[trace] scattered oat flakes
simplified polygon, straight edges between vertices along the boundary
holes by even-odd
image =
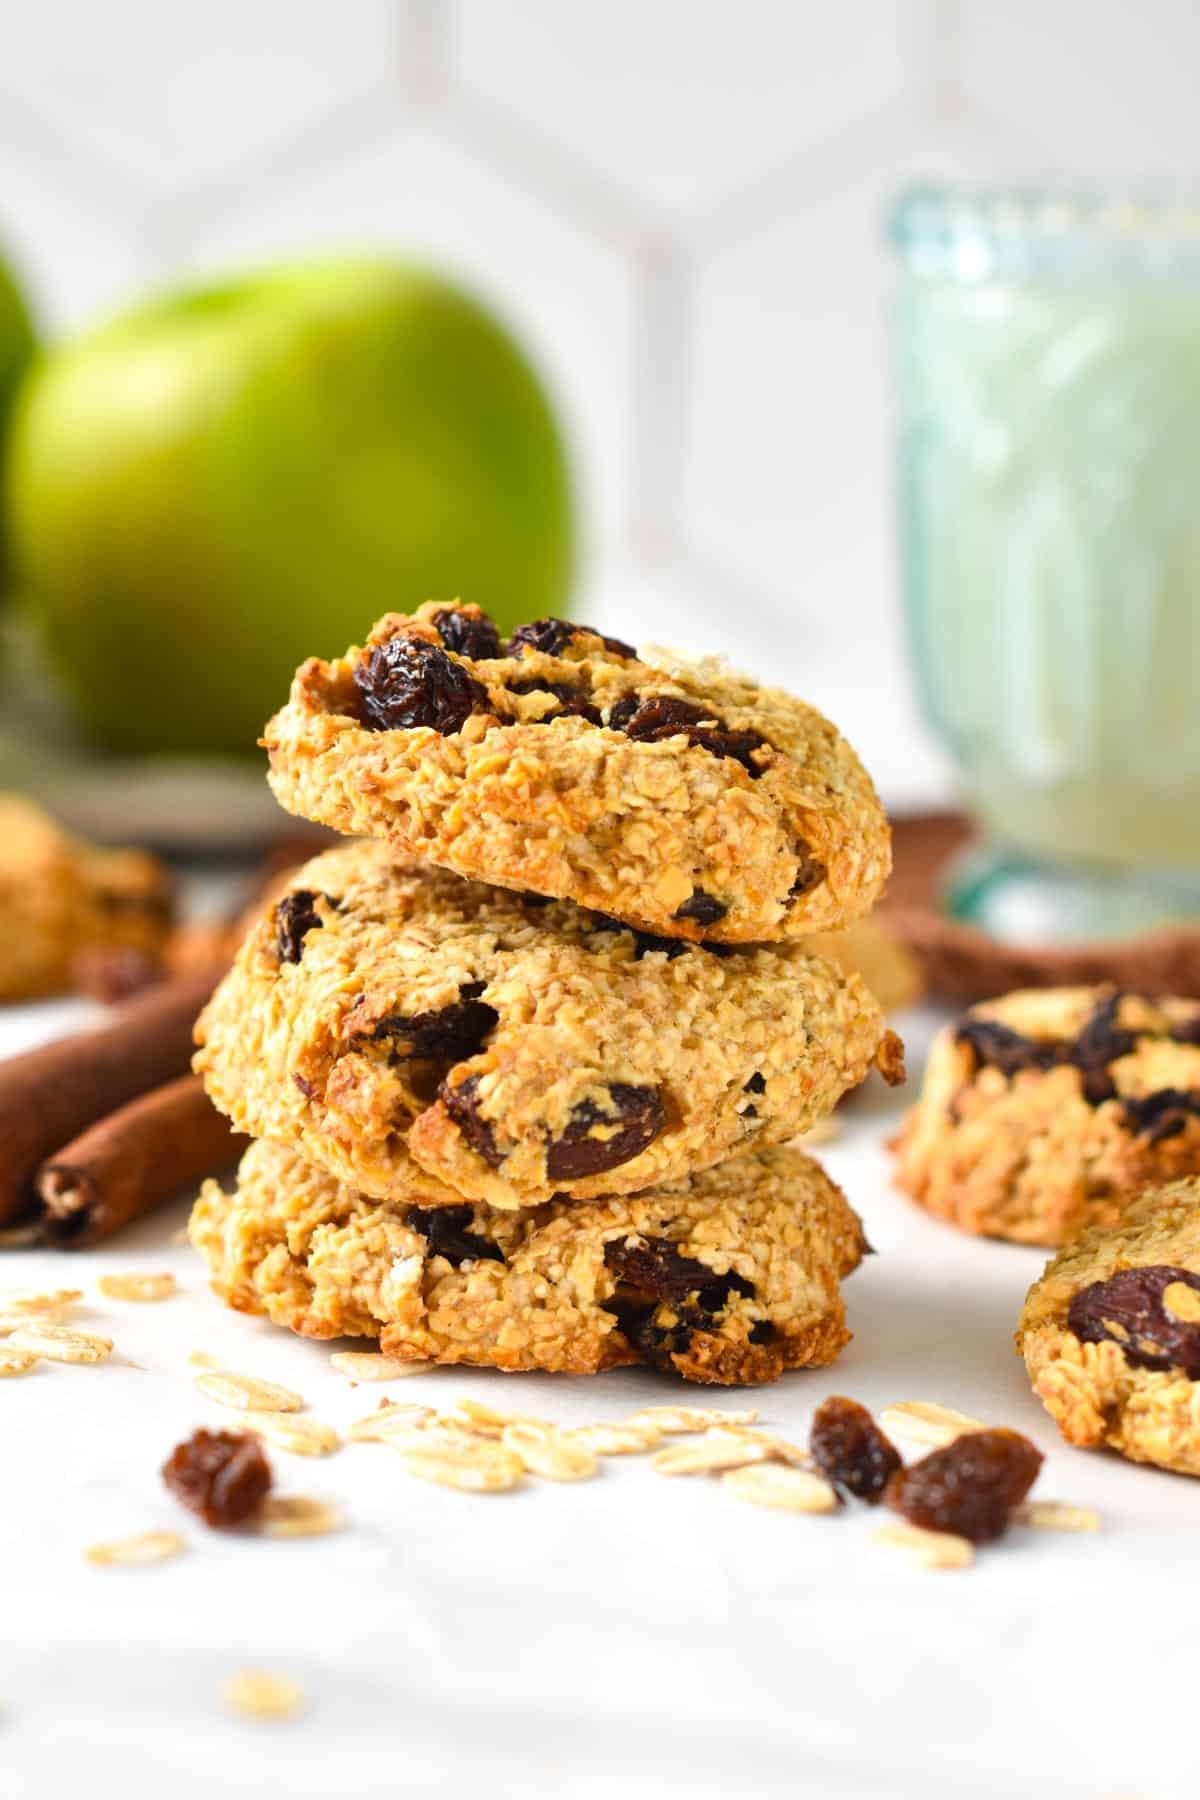
[[[83,1297],[82,1290],[60,1289],[44,1291],[21,1290],[0,1294],[0,1314],[15,1316],[44,1315],[55,1315],[77,1303]]]
[[[114,1343],[108,1338],[45,1320],[32,1320],[12,1331],[7,1341],[11,1348],[27,1351],[52,1361],[74,1364],[92,1364],[102,1361],[112,1353]]]
[[[242,1417],[245,1428],[264,1438],[275,1448],[296,1454],[315,1457],[328,1455],[340,1447],[341,1440],[333,1428],[316,1420],[290,1413],[249,1411]]]
[[[767,1431],[740,1427],[718,1428],[730,1436],[745,1440],[762,1448],[764,1454],[762,1460],[782,1463],[795,1468],[815,1469],[813,1458],[805,1448]]]
[[[0,1342],[0,1378],[23,1375],[31,1370],[40,1359],[36,1353],[12,1347]]]
[[[714,1426],[736,1426],[753,1424],[759,1416],[756,1408],[734,1411],[694,1408],[683,1406],[662,1406],[641,1409],[621,1422],[628,1425],[650,1424],[663,1434],[689,1434],[699,1432]]]
[[[432,1438],[426,1443],[415,1436],[413,1440],[395,1444],[408,1472],[423,1480],[470,1492],[497,1492],[511,1489],[521,1481],[524,1471],[523,1460],[504,1445],[484,1440],[448,1442]]]
[[[532,1420],[511,1422],[503,1431],[502,1445],[515,1453],[528,1471],[549,1480],[572,1481],[588,1479],[596,1474],[598,1465],[595,1453],[556,1426]]]
[[[970,1541],[958,1535],[932,1531],[912,1525],[898,1523],[883,1526],[873,1533],[873,1541],[885,1547],[908,1554],[925,1567],[936,1569],[956,1569],[968,1567],[974,1562],[974,1547]]]
[[[650,1466],[656,1473],[666,1476],[680,1476],[739,1468],[767,1460],[768,1452],[764,1444],[748,1433],[713,1427],[696,1440],[672,1445],[652,1456]]]
[[[910,1441],[935,1446],[944,1446],[963,1434],[985,1429],[982,1421],[936,1403],[910,1401],[897,1403],[882,1410],[878,1421],[887,1434],[906,1438]]]
[[[330,1358],[331,1366],[340,1373],[357,1382],[387,1381],[428,1372],[439,1365],[429,1361],[400,1359],[375,1352],[351,1352],[333,1352]]]
[[[186,1547],[186,1542],[180,1535],[172,1531],[158,1530],[110,1543],[92,1545],[84,1552],[87,1562],[98,1565],[142,1566],[162,1562],[182,1553]]]
[[[1102,1528],[1102,1518],[1094,1509],[1051,1500],[1038,1500],[1021,1503],[1012,1513],[1012,1522],[1040,1529],[1080,1532],[1099,1532]]]
[[[414,1403],[392,1403],[383,1405],[372,1413],[352,1423],[347,1434],[351,1440],[359,1442],[386,1442],[395,1435],[410,1432],[416,1429],[426,1420],[434,1417],[434,1409]]]
[[[499,1438],[509,1425],[524,1421],[523,1416],[499,1411],[481,1402],[468,1398],[461,1398],[438,1415],[439,1422],[453,1426],[459,1424],[469,1427],[477,1436]]]
[[[639,1454],[655,1448],[661,1441],[661,1431],[644,1420],[639,1423],[622,1422],[602,1423],[573,1428],[565,1434],[599,1456]]]
[[[199,1374],[194,1378],[197,1389],[208,1398],[221,1405],[242,1411],[277,1412],[293,1412],[301,1410],[305,1403],[301,1397],[281,1385],[226,1371]]]
[[[234,1674],[223,1683],[222,1695],[227,1708],[246,1717],[263,1720],[292,1718],[304,1709],[305,1699],[303,1691],[297,1683],[287,1676],[256,1670],[243,1670]]]
[[[194,1350],[189,1354],[188,1361],[190,1366],[209,1371],[216,1371],[224,1367],[221,1359],[203,1350]]]
[[[340,1529],[343,1517],[331,1503],[304,1496],[287,1496],[268,1494],[257,1514],[262,1532],[269,1537],[284,1538],[324,1535]]]
[[[835,1490],[824,1478],[806,1470],[768,1462],[733,1468],[722,1476],[722,1486],[739,1499],[764,1507],[814,1514],[831,1513],[841,1504]]]
[[[107,1298],[132,1302],[144,1302],[159,1301],[172,1296],[178,1291],[175,1276],[170,1273],[147,1274],[127,1273],[101,1276],[97,1283],[99,1291]]]

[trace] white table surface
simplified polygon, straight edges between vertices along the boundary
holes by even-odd
[[[877,1251],[846,1289],[854,1340],[835,1369],[797,1374],[751,1396],[769,1425],[803,1439],[816,1403],[841,1390],[876,1408],[902,1398],[934,1399],[1029,1432],[1048,1457],[1037,1493],[1101,1508],[1102,1536],[1017,1532],[964,1572],[928,1573],[870,1542],[879,1516],[861,1507],[828,1519],[770,1513],[734,1501],[711,1477],[663,1480],[640,1459],[611,1459],[595,1481],[476,1498],[417,1482],[384,1446],[352,1444],[324,1461],[271,1453],[281,1490],[336,1499],[347,1521],[337,1536],[288,1542],[213,1534],[174,1505],[157,1473],[172,1446],[197,1426],[231,1421],[195,1392],[188,1356],[198,1348],[303,1392],[314,1416],[344,1427],[385,1395],[444,1404],[465,1393],[565,1422],[589,1422],[679,1398],[737,1408],[744,1394],[686,1389],[654,1374],[621,1372],[591,1380],[445,1371],[356,1390],[329,1368],[329,1350],[220,1308],[194,1255],[177,1241],[184,1203],[89,1255],[11,1252],[0,1262],[0,1287],[79,1286],[89,1295],[79,1322],[113,1336],[120,1354],[99,1367],[47,1366],[0,1384],[0,1795],[3,1800],[209,1800],[261,1793],[292,1797],[520,1795],[532,1800],[803,1795],[838,1800],[1070,1796],[1085,1800],[1179,1800],[1196,1795],[1196,1485],[1062,1446],[1028,1389],[1010,1339],[1022,1295],[1041,1265],[1040,1253],[970,1240],[926,1219],[890,1189],[884,1144],[900,1102],[862,1099],[823,1158],[863,1215]],[[244,1666],[288,1672],[309,1696],[304,1717],[268,1726],[227,1716],[218,1697],[223,1678]],[[85,1545],[161,1526],[185,1532],[189,1553],[159,1568],[94,1568],[82,1559]],[[95,1293],[102,1272],[173,1269],[183,1293],[159,1305],[117,1304]],[[0,1013],[0,1053],[69,1024],[76,1011],[62,1007]],[[909,1039],[926,1041],[930,1019],[918,1016]]]

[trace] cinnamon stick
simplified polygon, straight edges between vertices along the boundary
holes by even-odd
[[[95,1123],[42,1167],[36,1184],[43,1211],[37,1240],[54,1248],[87,1249],[177,1195],[181,1190],[234,1162],[248,1143],[210,1103],[198,1076],[186,1075],[143,1095]]]
[[[192,1051],[192,1026],[214,983],[212,972],[158,986],[114,1011],[109,1021],[0,1062],[0,1227],[13,1224],[36,1204],[35,1178],[42,1163],[89,1126],[124,1104],[188,1070]]]

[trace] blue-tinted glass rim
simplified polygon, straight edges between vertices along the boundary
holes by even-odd
[[[1200,279],[1200,197],[1193,192],[1088,193],[1037,188],[984,190],[920,182],[902,190],[888,208],[887,235],[910,272],[969,281],[1004,276],[1033,278]]]

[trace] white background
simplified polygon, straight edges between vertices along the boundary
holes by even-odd
[[[755,1394],[692,1389],[652,1374],[621,1372],[589,1380],[442,1372],[354,1390],[328,1367],[329,1350],[220,1308],[191,1252],[171,1242],[184,1210],[152,1220],[107,1250],[82,1256],[8,1255],[0,1282],[81,1285],[91,1296],[79,1322],[112,1335],[121,1354],[99,1367],[46,1366],[0,1385],[0,1792],[6,1800],[209,1800],[265,1794],[304,1800],[511,1795],[527,1800],[786,1800],[1194,1800],[1200,1769],[1195,1730],[1195,1484],[1060,1445],[1012,1350],[1012,1329],[1040,1253],[967,1239],[927,1219],[889,1189],[883,1142],[901,1102],[865,1096],[823,1158],[861,1212],[877,1251],[846,1287],[854,1341],[833,1369],[797,1374]],[[208,1533],[164,1493],[157,1469],[179,1438],[232,1418],[196,1394],[187,1356],[198,1348],[302,1392],[314,1416],[343,1427],[386,1395],[444,1405],[463,1393],[567,1423],[589,1422],[670,1400],[760,1405],[763,1421],[802,1440],[819,1400],[841,1390],[876,1408],[902,1398],[934,1399],[1028,1432],[1048,1455],[1037,1493],[1101,1508],[1106,1527],[1099,1537],[1017,1531],[962,1573],[915,1569],[870,1541],[879,1516],[860,1507],[831,1518],[768,1513],[732,1500],[711,1477],[665,1480],[639,1459],[611,1459],[597,1480],[569,1487],[535,1482],[510,1495],[467,1496],[414,1481],[383,1445],[352,1444],[320,1462],[271,1452],[281,1490],[337,1500],[347,1520],[339,1536],[286,1543]],[[244,1666],[288,1673],[306,1689],[309,1712],[288,1724],[258,1725],[222,1713],[220,1682]],[[92,1568],[81,1557],[86,1544],[162,1526],[185,1531],[189,1553],[155,1569]],[[173,1267],[185,1292],[156,1306],[97,1300],[98,1273]],[[10,1013],[0,1051],[30,1029]]]
[[[115,0],[40,0],[0,9],[0,237],[25,268],[51,327],[77,327],[156,282],[303,249],[375,243],[437,259],[480,287],[530,340],[565,406],[575,441],[589,528],[588,605],[636,629],[652,593],[658,634],[730,652],[739,663],[792,684],[838,719],[893,803],[939,792],[945,766],[917,724],[903,661],[892,552],[886,315],[890,273],[880,219],[888,194],[916,172],[985,180],[1072,172],[1108,181],[1200,176],[1194,74],[1200,52],[1200,7],[1175,0],[671,0]]]

